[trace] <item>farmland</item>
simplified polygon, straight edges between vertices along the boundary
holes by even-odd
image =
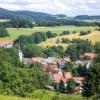
[[[10,35],[10,37],[2,38],[0,38],[2,40],[14,40],[20,36],[21,35],[29,35],[35,32],[44,32],[51,31],[55,33],[60,34],[62,32],[67,30],[71,32],[76,31],[76,32],[80,32],[82,30],[86,30],[84,31],[89,30],[94,31],[95,29],[95,27],[84,27],[70,26],[57,26],[53,27],[35,27],[31,29],[29,28],[21,28],[18,30],[15,28],[9,28],[7,29]]]
[[[87,35],[81,36],[77,33],[78,34],[71,34],[62,36],[58,36],[54,38],[46,40],[46,41],[40,43],[40,45],[45,46],[43,47],[48,46],[50,46],[57,45],[55,46],[60,45],[64,47],[67,47],[69,45],[64,43],[56,44],[57,39],[61,40],[63,38],[73,39],[74,38],[79,39],[77,38],[84,39],[88,39],[92,41],[92,43],[94,43],[98,41],[100,42],[100,32],[94,31],[92,33]]]

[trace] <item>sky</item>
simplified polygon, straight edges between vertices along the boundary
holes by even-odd
[[[5,8],[9,10],[26,10],[39,12],[43,12],[53,14],[65,14],[69,16],[84,15],[100,15],[100,0],[0,0],[0,6],[1,8]]]

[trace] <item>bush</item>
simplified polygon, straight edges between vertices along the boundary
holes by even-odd
[[[8,30],[4,28],[0,28],[0,37],[8,37],[9,35],[8,31],[6,31]]]
[[[47,39],[48,38],[53,38],[57,36],[57,34],[55,33],[51,33],[53,32],[50,31],[46,32]]]
[[[80,35],[87,35],[91,33],[91,31],[89,29],[87,32],[83,31],[80,32]]]
[[[73,79],[69,79],[68,81],[67,88],[67,92],[70,93],[74,93],[75,91],[76,83]]]
[[[73,30],[73,34],[76,34],[78,32],[74,31]]]
[[[64,31],[59,35],[61,36],[70,34],[70,32],[68,31]]]
[[[71,41],[67,38],[62,38],[62,43],[70,43]]]

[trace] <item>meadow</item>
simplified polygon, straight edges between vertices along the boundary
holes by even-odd
[[[10,37],[2,38],[0,38],[0,40],[11,40],[12,41],[16,39],[21,35],[29,35],[35,32],[44,32],[51,31],[58,34],[62,33],[62,32],[67,30],[71,32],[76,31],[76,32],[80,32],[81,30],[85,30],[85,31],[89,30],[94,31],[95,29],[95,27],[86,27],[72,26],[54,26],[56,27],[52,26],[54,27],[35,27],[31,29],[29,28],[21,28],[18,30],[15,28],[9,28],[7,29],[10,35]]]
[[[45,47],[47,46],[51,46],[55,45],[56,46],[60,45],[64,47],[67,47],[69,44],[62,43],[56,44],[57,39],[61,40],[62,38],[66,38],[70,39],[70,40],[74,38],[78,39],[78,38],[86,40],[86,39],[90,40],[93,44],[98,41],[99,43],[100,41],[100,32],[96,31],[92,31],[92,33],[87,35],[81,36],[80,37],[79,33],[75,34],[71,34],[62,36],[58,36],[54,38],[48,39],[47,40],[40,43],[39,45],[41,45]]]
[[[87,99],[82,97],[81,95],[77,95],[73,94],[74,95],[70,94],[72,95],[68,94],[64,94],[58,93],[52,91],[44,90],[36,90],[32,93],[34,94],[29,95],[32,97],[28,98],[30,97],[26,98],[23,98],[15,96],[12,96],[0,95],[0,100],[87,100]],[[88,98],[88,100],[94,100],[92,98]]]

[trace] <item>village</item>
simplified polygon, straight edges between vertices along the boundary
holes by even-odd
[[[80,60],[82,59],[73,62],[71,61],[70,56],[66,56],[62,58],[52,57],[45,58],[39,57],[25,58],[22,51],[21,50],[19,45],[18,51],[18,55],[20,62],[30,66],[32,65],[41,64],[43,69],[46,73],[49,73],[51,80],[53,85],[51,86],[46,86],[46,88],[51,90],[55,90],[54,88],[55,84],[57,89],[59,84],[62,80],[64,83],[64,85],[66,89],[68,80],[73,79],[75,81],[76,85],[75,90],[77,94],[80,93],[82,93],[83,89],[83,84],[85,80],[85,77],[81,76],[73,76],[72,71],[67,71],[63,70],[65,66],[65,64],[70,63],[72,63],[73,71],[74,71],[79,67],[83,67],[85,66],[88,70],[91,67],[93,59],[94,59],[95,56],[96,58],[96,54],[92,53],[84,53],[84,55],[80,55],[81,59],[83,57],[87,57],[90,59],[88,60]],[[14,44],[13,42],[9,41],[0,41],[0,47],[8,48],[12,48]]]

